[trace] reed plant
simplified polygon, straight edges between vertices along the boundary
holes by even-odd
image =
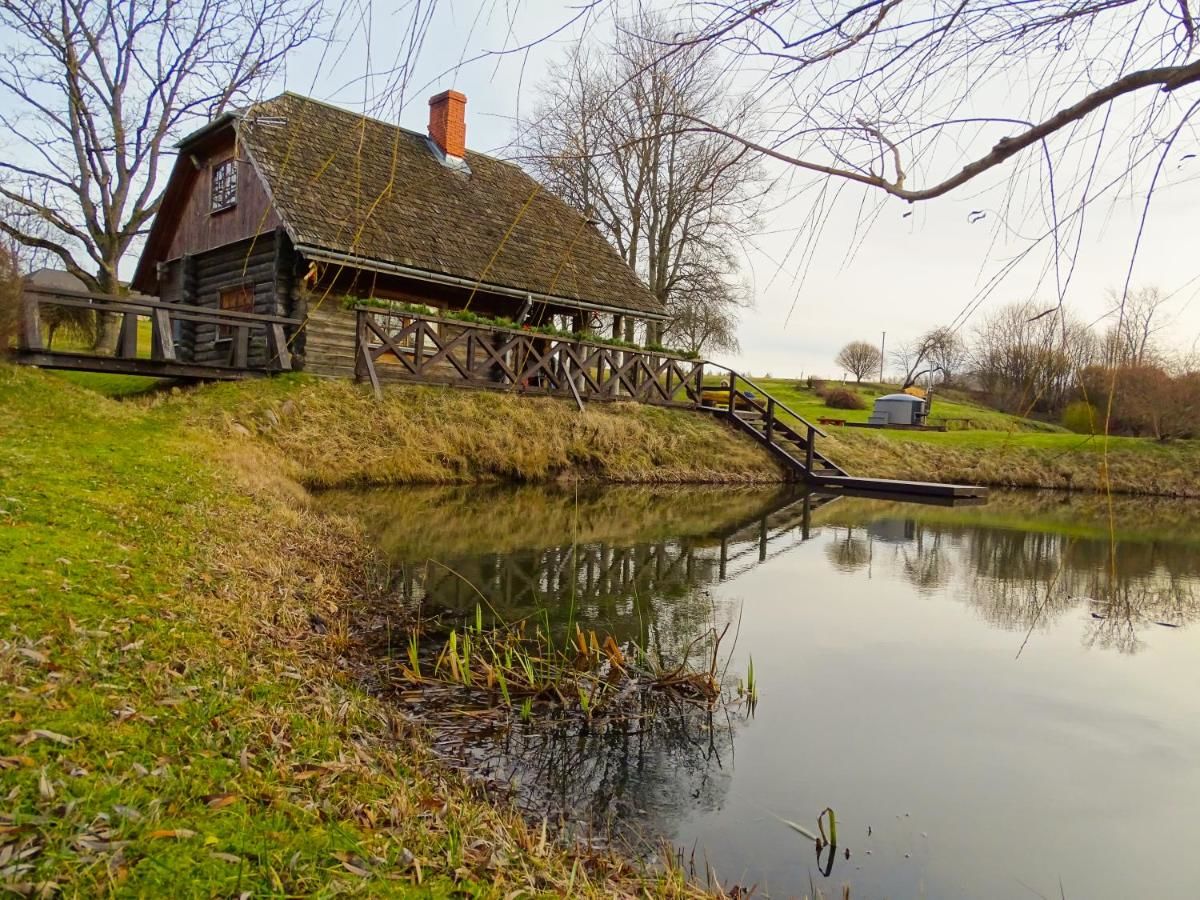
[[[526,722],[536,713],[563,712],[587,719],[625,717],[640,692],[667,693],[686,702],[708,706],[734,701],[723,688],[718,673],[722,632],[710,628],[696,640],[705,642],[700,663],[692,646],[678,664],[667,664],[630,641],[622,645],[611,635],[574,625],[567,638],[557,638],[543,622],[484,623],[482,606],[477,606],[474,620],[450,629],[442,639],[426,639],[423,651],[417,631],[409,634],[407,657],[396,674],[403,684],[444,692],[453,688],[462,704],[516,714]]]

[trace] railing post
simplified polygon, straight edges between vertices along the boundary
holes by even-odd
[[[235,325],[235,331],[233,347],[233,361],[232,365],[236,368],[246,368],[248,363],[249,335],[248,325],[242,324]]]
[[[168,310],[161,308],[154,308],[151,314],[151,359],[162,361],[175,361],[176,357],[173,332]],[[134,319],[134,354],[136,357],[136,317],[126,317]]]
[[[356,382],[361,382],[363,375],[363,364],[365,327],[364,320],[364,311],[360,308],[355,308],[355,349],[354,376]]]
[[[291,356],[283,326],[278,323],[272,323],[267,326],[268,351],[270,355],[268,366],[276,365],[280,371],[288,371],[292,370]]]
[[[805,464],[806,470],[806,474],[811,477],[813,466],[815,437],[814,428],[810,423],[807,428],[806,445],[806,460]]]
[[[368,317],[372,315],[369,311],[361,308],[356,310],[357,326],[355,373],[356,381],[361,381],[363,369],[369,378],[376,400],[382,399],[382,390],[370,351],[368,336]]]
[[[772,434],[775,415],[775,399],[772,397],[768,397],[766,414],[764,432],[766,441],[769,446],[773,441]]]
[[[704,371],[704,364],[702,361],[694,364],[695,392],[695,398],[694,405],[697,407],[703,407]]]
[[[137,357],[138,322],[139,318],[135,313],[125,312],[122,316],[117,345],[117,355],[123,358],[132,359]]]
[[[729,388],[727,400],[729,416],[733,417],[735,413],[736,375],[731,373],[729,380]]]
[[[41,333],[39,309],[39,302],[36,294],[30,291],[22,291],[21,320],[19,334],[19,349],[27,351],[40,351],[44,349]]]

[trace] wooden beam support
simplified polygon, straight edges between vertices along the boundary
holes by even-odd
[[[27,290],[22,292],[21,301],[21,319],[19,335],[19,349],[33,351],[41,351],[44,347],[41,335],[39,303],[37,295]]]
[[[116,354],[124,358],[136,358],[138,354],[138,334],[139,316],[131,311],[123,314],[118,338]]]

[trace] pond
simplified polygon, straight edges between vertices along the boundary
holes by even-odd
[[[564,630],[568,621],[678,656],[709,628],[731,625],[721,649],[730,679],[744,677],[752,660],[759,698],[755,712],[663,715],[637,727],[580,733],[514,724],[505,729],[448,729],[437,741],[449,759],[508,785],[528,813],[644,849],[662,837],[695,872],[780,897],[820,890],[827,896],[882,897],[1197,897],[1200,887],[1200,627],[1200,507],[1182,503],[1115,499],[1111,518],[1104,497],[999,493],[985,506],[945,507],[767,489],[470,486],[327,494],[329,509],[358,516],[386,556],[397,612],[416,604],[473,619],[481,597],[506,621],[532,616]],[[837,811],[839,848],[821,855],[788,821],[815,832],[817,815],[827,806]]]

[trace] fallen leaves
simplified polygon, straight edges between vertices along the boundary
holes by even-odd
[[[45,768],[40,771],[38,786],[39,796],[44,800],[50,800],[54,798],[55,794],[55,790],[52,783],[47,775]]]
[[[196,836],[197,832],[184,828],[178,828],[174,829],[160,829],[149,832],[146,836],[150,840],[165,839],[169,839],[182,840],[191,838]]]
[[[226,793],[213,796],[206,800],[206,805],[212,809],[221,809],[231,805],[239,799],[237,795],[232,793]]]
[[[69,746],[73,745],[77,739],[60,733],[44,729],[34,729],[29,732],[17,738],[17,746],[22,747],[26,746],[38,740],[48,740],[62,745]]]

